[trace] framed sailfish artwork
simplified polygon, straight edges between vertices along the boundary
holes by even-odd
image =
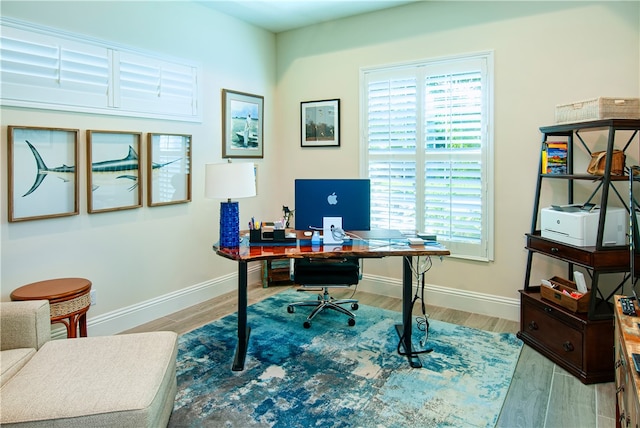
[[[156,206],[191,202],[191,135],[164,134],[148,133],[147,138],[147,148],[148,202],[148,206]]]
[[[103,131],[87,130],[87,189],[88,213],[96,213],[137,208],[142,206],[142,179],[140,158],[141,140],[141,133],[137,132]]]
[[[78,129],[8,126],[8,222],[14,222],[77,215],[79,211],[78,202]]]

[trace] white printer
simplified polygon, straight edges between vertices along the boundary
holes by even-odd
[[[596,242],[600,209],[596,208],[590,211],[580,210],[561,210],[568,207],[549,207],[541,209],[541,236],[550,239],[576,246],[595,246]],[[605,220],[602,245],[607,246],[626,245],[626,232],[628,228],[627,211],[622,208],[608,208]]]

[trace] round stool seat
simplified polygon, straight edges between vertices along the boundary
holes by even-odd
[[[49,300],[51,323],[63,323],[67,329],[67,337],[72,338],[77,337],[78,325],[80,326],[80,336],[87,337],[86,314],[91,304],[90,292],[92,283],[88,279],[80,278],[60,278],[41,281],[25,285],[14,290],[10,296],[12,300],[22,301],[27,300]]]

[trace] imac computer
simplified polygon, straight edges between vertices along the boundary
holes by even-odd
[[[370,230],[370,179],[295,179],[295,201],[294,222],[297,230],[307,230],[311,229],[322,230],[323,226],[323,219],[327,217],[342,217],[342,229],[347,231]]]

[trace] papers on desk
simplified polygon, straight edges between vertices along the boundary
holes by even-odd
[[[439,244],[437,246],[435,245],[425,245],[424,248],[426,250],[430,250],[437,251],[445,249],[445,247]]]

